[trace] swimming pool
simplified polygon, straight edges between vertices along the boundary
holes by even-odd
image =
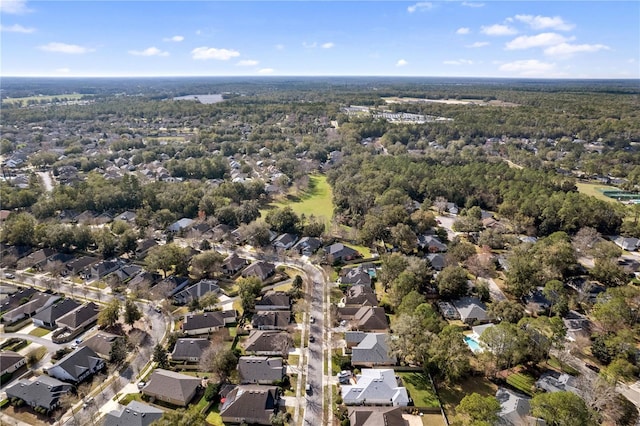
[[[482,352],[482,349],[479,343],[475,340],[469,336],[464,336],[464,340],[465,342],[474,353],[478,352]]]

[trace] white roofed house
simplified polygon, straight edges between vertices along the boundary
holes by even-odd
[[[342,385],[341,388],[342,399],[346,405],[375,405],[398,406],[408,406],[410,401],[406,388],[399,385],[393,369],[375,369],[363,368],[360,375],[355,376],[355,383],[351,385]]]

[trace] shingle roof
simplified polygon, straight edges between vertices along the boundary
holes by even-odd
[[[345,301],[345,305],[361,305],[376,306],[378,305],[378,301],[374,291],[370,286],[359,284],[361,285],[355,285],[346,290],[346,294]]]
[[[0,306],[0,312],[4,312],[9,311],[19,306],[23,301],[23,299],[30,299],[34,294],[38,293],[36,289],[30,288],[20,288],[19,290],[3,300]]]
[[[186,360],[190,358],[200,358],[205,350],[209,347],[211,343],[208,339],[202,338],[179,338],[176,342],[174,349],[171,354],[171,358],[174,360]]]
[[[0,372],[1,372],[11,367],[20,361],[25,358],[25,357],[16,352],[12,351],[0,351]]]
[[[73,386],[45,375],[41,375],[35,381],[25,380],[21,380],[14,385],[6,389],[6,393],[8,398],[16,397],[21,399],[30,405],[43,407],[49,409],[56,405],[60,397],[71,390]]]
[[[247,385],[240,385],[228,394],[225,401],[220,410],[220,414],[223,418],[241,418],[246,419],[247,423],[254,423],[267,425],[271,425],[270,417],[278,407],[278,388],[273,386]]]
[[[352,385],[342,385],[341,389],[343,400],[348,404],[360,403],[379,404],[383,401],[389,405],[407,405],[409,401],[408,393],[405,387],[399,387],[393,369],[362,369],[361,373],[357,378],[356,384]]]
[[[57,321],[58,326],[66,326],[73,330],[79,327],[89,321],[96,319],[100,309],[95,303],[89,302],[72,311],[61,317]]]
[[[283,360],[279,357],[244,356],[239,358],[237,369],[240,377],[241,383],[253,383],[263,381],[267,381],[271,382],[282,379],[284,373],[283,364]]]
[[[354,365],[367,363],[368,364],[377,364],[381,365],[388,364],[395,364],[396,360],[395,356],[390,356],[389,349],[387,341],[388,335],[384,333],[366,333],[362,340],[352,350],[352,362]]]
[[[388,323],[384,309],[380,307],[363,306],[358,310],[354,316],[354,319],[357,323],[358,328],[365,331],[368,330],[382,330],[388,328]]]
[[[399,407],[348,407],[349,418],[351,426],[406,426],[410,423],[402,417],[403,409]]]
[[[461,320],[464,321],[469,318],[474,319],[481,320],[487,320],[488,318],[485,305],[479,299],[472,297],[464,297],[459,299],[452,302],[452,303],[458,311],[460,315]]]
[[[248,338],[245,342],[245,352],[280,352],[282,347],[279,347],[279,336],[289,337],[288,333],[276,330],[252,330]]]
[[[291,311],[259,311],[254,314],[251,323],[254,328],[271,327],[280,328],[284,328],[288,326],[291,320]]]
[[[204,328],[208,328],[223,327],[225,324],[224,317],[221,311],[215,311],[211,312],[207,312],[199,314],[187,314],[184,322],[182,327],[184,331],[194,330]]]
[[[156,396],[160,395],[175,400],[182,401],[185,405],[189,402],[187,399],[191,398],[195,389],[200,385],[201,380],[198,378],[162,369],[156,369],[152,374],[148,382],[142,390],[143,393]]]
[[[160,419],[163,415],[164,411],[157,408],[134,400],[124,407],[119,411],[113,410],[105,416],[105,420],[103,426],[148,426],[156,420]]]
[[[79,378],[88,370],[94,370],[99,363],[103,362],[102,359],[90,348],[85,346],[77,349],[64,357],[49,369],[50,374],[54,368],[58,367],[67,372],[75,381],[79,381]]]
[[[95,352],[103,357],[108,358],[110,354],[113,343],[118,339],[122,339],[124,337],[102,331],[99,332],[82,342],[80,346],[86,346],[90,348]]]
[[[260,306],[290,306],[290,296],[283,292],[269,291],[262,296],[262,298],[256,304],[256,309],[259,309]]]
[[[77,302],[71,299],[63,299],[46,308],[37,314],[32,318],[43,321],[44,323],[53,324],[59,318],[76,309],[81,305]]]

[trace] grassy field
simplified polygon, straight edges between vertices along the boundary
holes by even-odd
[[[601,184],[593,183],[589,183],[577,182],[576,185],[579,192],[588,195],[592,196],[601,200],[610,202],[617,203],[617,201],[604,195],[601,190],[618,190],[618,188]]]
[[[416,407],[439,407],[440,404],[429,379],[423,373],[409,372],[399,372],[398,375],[402,380],[404,385],[407,389],[411,398],[412,398]]]
[[[42,337],[50,333],[51,331],[44,328],[38,327],[29,332],[29,334],[34,336],[41,337]]]
[[[485,378],[479,377],[471,377],[452,387],[440,387],[439,390],[440,398],[448,417],[455,415],[455,408],[465,396],[475,392],[483,396],[494,396],[497,390],[497,386]]]
[[[75,93],[73,94],[65,94],[55,95],[37,96],[14,98],[6,98],[2,100],[2,103],[11,104],[26,104],[30,101],[34,101],[41,102],[41,101],[48,102],[52,101],[55,97],[62,101],[69,100],[77,100],[83,97],[85,95]]]
[[[224,424],[221,417],[217,406],[214,404],[205,419],[207,423],[207,424],[215,426],[224,426]]]
[[[515,388],[528,395],[532,395],[535,384],[535,379],[529,375],[524,373],[515,373],[508,376],[506,382]]]
[[[307,217],[313,215],[317,218],[323,220],[328,228],[333,216],[332,191],[325,175],[313,175],[309,177],[309,184],[307,190],[298,192],[292,191],[283,199],[271,204],[271,208],[281,208],[287,206],[291,207],[295,213],[299,215],[303,214]],[[261,211],[262,217],[266,216],[268,209]]]

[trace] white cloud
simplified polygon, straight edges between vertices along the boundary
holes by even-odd
[[[185,39],[184,36],[178,35],[176,35],[172,37],[163,38],[163,41],[168,42],[181,42]]]
[[[456,30],[456,34],[461,35],[469,34],[470,33],[470,29],[466,27],[461,27]]]
[[[403,67],[407,65],[408,65],[408,61],[405,60],[405,59],[401,59],[397,61],[396,66],[397,67]]]
[[[544,51],[545,55],[549,56],[564,57],[569,57],[576,53],[587,53],[596,52],[602,50],[610,50],[609,46],[601,44],[582,44],[578,45],[576,44],[562,43],[546,48]]]
[[[407,10],[409,13],[413,13],[417,11],[421,12],[429,10],[433,8],[433,4],[430,2],[419,2],[408,7]]]
[[[163,51],[155,47],[150,47],[141,51],[135,50],[130,50],[128,53],[135,56],[163,56],[165,57],[170,55],[167,51]]]
[[[282,44],[278,44],[276,45],[275,46],[276,50],[284,50],[285,48],[286,47]]]
[[[77,45],[57,42],[52,42],[45,45],[40,46],[39,48],[44,51],[60,53],[73,54],[83,54],[95,51],[95,49],[85,47]]]
[[[515,19],[521,22],[528,24],[532,28],[538,30],[548,29],[552,29],[562,31],[568,31],[574,28],[575,25],[565,22],[561,17],[557,16],[553,17],[526,15],[516,15]]]
[[[254,66],[259,64],[259,62],[260,61],[247,59],[248,60],[241,60],[235,65],[242,66]]]
[[[19,24],[15,24],[10,26],[6,26],[0,25],[0,31],[5,32],[21,33],[26,34],[32,33],[36,31],[36,29],[35,28],[31,28],[25,27]]]
[[[318,46],[317,42],[310,43],[304,42],[302,44],[304,48],[311,49],[316,48]]]
[[[333,42],[328,42],[323,44],[320,46],[324,49],[330,49],[334,47],[335,46]]]
[[[443,61],[443,64],[448,65],[472,65],[474,62],[472,60],[460,59],[458,60],[449,60]]]
[[[32,10],[28,8],[26,4],[26,0],[0,0],[0,12],[10,14],[17,14],[19,15],[28,13],[32,11]]]
[[[500,65],[499,70],[505,72],[516,73],[525,76],[538,76],[547,75],[555,69],[555,63],[548,63],[533,59],[528,60],[520,60]]]
[[[489,26],[481,26],[481,32],[487,35],[496,36],[502,36],[513,35],[517,33],[517,30],[509,26],[500,24],[496,24]]]
[[[228,60],[234,57],[240,56],[239,52],[235,50],[204,47],[199,47],[192,50],[192,58],[198,60],[206,60],[210,59],[223,60]]]
[[[479,48],[484,47],[490,45],[490,43],[485,41],[480,42],[479,40],[479,42],[475,42],[469,45],[466,45],[467,48]]]
[[[263,68],[257,71],[259,72],[257,73],[262,74],[272,74],[275,70],[272,68]]]
[[[474,8],[480,8],[485,6],[485,3],[475,2],[471,2],[463,1],[461,4],[462,6]]]
[[[520,36],[507,43],[505,47],[508,50],[516,50],[527,49],[535,47],[553,46],[561,43],[565,43],[568,39],[561,35],[556,33],[542,33],[532,36]]]
[[[62,68],[55,69],[56,73],[63,74],[67,74],[71,72],[70,68],[66,67]]]

